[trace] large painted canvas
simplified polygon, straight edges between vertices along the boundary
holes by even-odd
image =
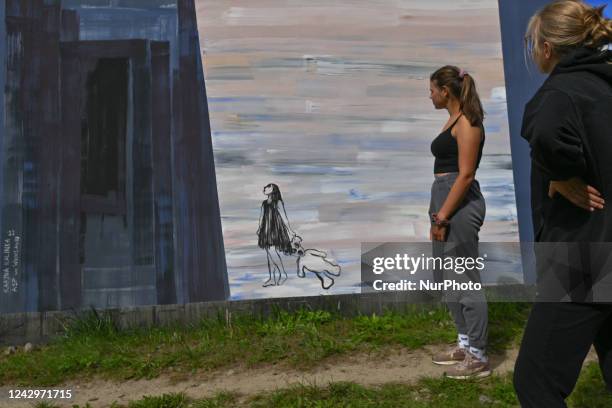
[[[206,86],[231,299],[356,292],[360,290],[360,242],[427,241],[429,231],[428,208],[434,161],[429,146],[448,118],[447,111],[436,111],[429,99],[429,75],[442,65],[451,64],[467,70],[475,78],[486,113],[486,139],[481,164],[477,174],[488,208],[479,240],[491,242],[515,242],[519,240],[510,146],[498,4],[496,0],[457,1],[383,0],[363,2],[351,0],[325,1],[264,0],[255,2],[214,0],[196,0],[196,11]],[[257,245],[265,186],[274,183],[282,195],[287,221],[301,240],[300,247],[315,249],[331,271],[324,276],[314,273],[303,274],[295,254],[269,259],[265,250]],[[266,286],[270,273],[280,272],[283,267],[287,274],[277,285]]]
[[[0,107],[0,226],[2,243],[0,313],[9,312],[122,307],[157,304],[170,304],[227,299],[229,295],[203,77],[193,2],[170,0],[6,0],[0,7],[0,87],[3,91]]]

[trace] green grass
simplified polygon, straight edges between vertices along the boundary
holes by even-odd
[[[531,307],[531,303],[489,303],[489,338],[488,351],[491,353],[499,353],[514,346],[519,346],[522,335]]]
[[[612,407],[612,392],[606,391],[599,365],[593,362],[585,366],[582,371],[578,382],[575,389],[568,399],[570,407],[581,408],[607,408]]]
[[[512,372],[502,375],[496,375],[477,381],[459,381],[443,378],[424,378],[413,384],[390,383],[377,387],[365,387],[351,382],[336,382],[323,387],[312,384],[300,384],[276,391],[266,392],[240,399],[238,394],[221,392],[210,398],[193,400],[180,393],[149,397],[123,405],[113,404],[112,408],[232,408],[236,407],[265,408],[306,408],[369,407],[442,408],[515,407],[519,406],[512,384]],[[584,367],[574,392],[567,401],[570,408],[603,408],[612,406],[612,393],[606,392],[597,363],[590,363]],[[38,408],[51,408],[55,405],[37,405]]]
[[[444,388],[455,385],[444,379],[418,383],[414,385],[392,383],[386,384],[380,387],[366,387],[353,383],[342,382],[330,384],[326,387],[318,387],[314,385],[300,385],[272,393],[253,397],[247,406],[255,408],[290,407],[334,407],[379,407],[383,408],[408,407],[420,408],[433,407],[439,408],[452,407],[476,407],[485,405],[478,405],[477,385],[472,387],[462,384],[462,394],[453,395],[455,390]],[[441,388],[445,392],[438,392]],[[469,389],[469,394],[464,393]]]
[[[49,386],[77,378],[82,380],[94,376],[116,380],[158,377],[162,372],[186,376],[197,370],[211,370],[243,363],[250,367],[265,364],[282,364],[295,369],[308,369],[330,358],[356,352],[392,353],[398,346],[414,349],[429,344],[452,342],[457,334],[446,308],[410,304],[404,312],[387,312],[381,315],[363,315],[351,318],[345,318],[326,311],[299,310],[293,313],[277,310],[267,319],[235,314],[229,322],[223,315],[204,320],[194,325],[120,331],[108,313],[97,314],[93,311],[69,324],[64,336],[56,339],[46,346],[28,353],[19,352],[9,356],[0,355],[0,384],[18,386]],[[497,352],[511,346],[519,339],[529,310],[529,304],[490,303],[489,307],[490,335],[490,351]]]
[[[512,372],[504,375],[495,375],[479,381],[458,381],[445,378],[423,378],[415,384],[388,383],[380,387],[365,387],[352,383],[335,383],[325,387],[318,387],[314,385],[300,385],[275,392],[252,397],[246,406],[255,408],[274,407],[330,407],[393,407],[420,408],[433,407],[440,408],[519,407],[512,383]],[[568,402],[569,408],[597,408],[612,407],[612,393],[606,391],[598,365],[594,363],[590,363],[584,367],[576,387]]]

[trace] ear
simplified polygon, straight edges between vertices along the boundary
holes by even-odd
[[[546,59],[551,59],[552,55],[552,45],[550,42],[546,41],[544,41],[543,44],[543,54]]]

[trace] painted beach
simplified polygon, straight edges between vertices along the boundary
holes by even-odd
[[[361,242],[427,242],[430,224],[427,215],[433,172],[433,158],[429,146],[448,118],[447,111],[436,111],[429,99],[429,74],[447,63],[466,69],[475,78],[485,110],[486,141],[477,177],[487,204],[486,219],[480,234],[480,242],[518,242],[518,229],[508,127],[498,9],[496,0],[454,1],[391,0],[387,1],[240,1],[196,0],[198,23],[212,133],[224,239],[232,299],[301,296],[359,292]],[[257,247],[257,231],[264,186],[274,182],[280,188],[291,227],[303,238],[303,247],[323,250],[343,268],[332,289],[324,290],[313,274],[298,278],[295,256],[282,258],[289,278],[280,286],[262,287],[269,274],[265,251]],[[520,258],[499,256],[500,262],[507,262],[521,280]],[[492,282],[500,277],[484,276],[482,280]]]

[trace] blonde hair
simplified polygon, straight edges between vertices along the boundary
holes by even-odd
[[[544,41],[550,42],[554,54],[560,58],[573,49],[584,46],[594,48],[600,48],[612,41],[612,21],[604,16],[603,12],[606,6],[592,7],[579,0],[557,0],[545,6],[532,16],[528,24],[525,37],[526,48],[531,58],[535,59]]]

